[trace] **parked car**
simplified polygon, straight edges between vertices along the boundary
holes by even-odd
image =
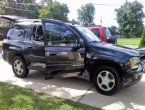
[[[108,43],[117,44],[117,37],[113,36],[112,35],[108,27],[103,27],[99,25],[93,25],[95,26],[90,26],[88,27],[95,35],[99,37],[101,41]]]
[[[17,20],[11,27],[8,33],[8,39],[3,40],[3,59],[12,65],[13,72],[17,77],[22,78],[27,77],[30,69],[41,70],[45,70],[47,73],[47,77],[52,78],[56,77],[79,76],[83,76],[87,79],[93,82],[96,88],[101,94],[108,95],[112,95],[116,93],[122,86],[130,86],[140,81],[142,77],[142,65],[141,65],[139,53],[134,49],[129,48],[101,42],[88,28],[77,25],[68,24],[61,21],[51,19],[47,19],[33,20],[26,19],[24,20]]]

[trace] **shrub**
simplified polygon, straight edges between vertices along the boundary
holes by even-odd
[[[145,28],[142,34],[141,39],[139,46],[140,47],[138,48],[145,47]]]

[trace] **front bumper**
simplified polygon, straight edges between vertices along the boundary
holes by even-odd
[[[141,80],[143,73],[142,71],[143,69],[142,65],[139,65],[139,68],[136,70],[127,70],[124,75],[123,80],[123,86],[130,86],[134,84],[135,84]]]

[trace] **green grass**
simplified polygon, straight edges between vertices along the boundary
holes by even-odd
[[[83,104],[76,102],[71,101],[69,100],[63,99],[56,97],[44,94],[45,93],[37,93],[32,90],[30,90],[19,87],[12,85],[1,82],[0,83],[0,110],[101,110],[101,109],[93,107]]]
[[[120,45],[139,45],[141,38],[118,38],[117,40],[117,44]]]

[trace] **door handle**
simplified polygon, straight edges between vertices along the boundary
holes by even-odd
[[[31,45],[29,48],[28,46],[28,49],[32,49]]]
[[[49,53],[50,56],[54,56],[58,54],[54,52],[55,53]]]

